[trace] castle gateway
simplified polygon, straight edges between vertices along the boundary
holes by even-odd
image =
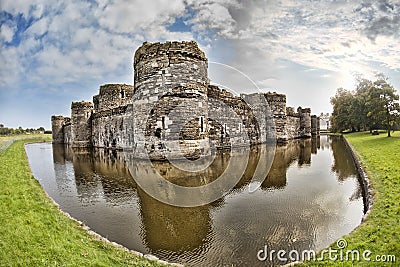
[[[281,142],[297,138],[309,138],[313,135],[319,135],[319,119],[315,116],[311,116],[310,108],[294,108],[286,107],[286,96],[282,94],[269,93],[244,94],[237,96],[216,86],[210,85],[207,72],[208,62],[204,52],[199,49],[195,41],[188,42],[144,43],[136,52],[134,58],[134,86],[123,84],[108,84],[100,86],[99,94],[93,97],[93,102],[73,102],[71,106],[71,117],[52,116],[53,142],[69,145],[73,147],[94,147],[133,150],[137,158],[161,159],[174,158],[180,154],[189,159],[209,155],[212,149],[258,144],[273,140]]]

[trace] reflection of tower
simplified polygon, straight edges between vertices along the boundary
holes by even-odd
[[[287,171],[289,167],[292,163],[297,161],[298,165],[301,166],[305,164],[311,164],[311,139],[299,139],[297,140],[293,140],[281,145],[277,146],[274,160],[270,170],[266,178],[262,184],[262,188],[282,188],[286,186],[286,178]]]
[[[54,163],[65,164],[65,160],[66,160],[65,156],[65,152],[66,148],[63,144],[59,144],[53,143],[52,147],[53,161]]]
[[[93,108],[93,104],[90,102],[86,102],[83,101],[79,102],[72,102],[71,107],[71,131],[72,147],[86,147],[91,146],[91,117]]]
[[[311,139],[303,139],[299,141],[300,145],[300,150],[298,162],[299,166],[304,165],[302,164],[307,164],[307,165],[311,164],[311,158],[312,144]]]
[[[124,161],[124,157],[123,152],[118,152],[117,150],[93,149],[93,169],[100,179],[102,185],[105,201],[114,205],[120,204],[122,202],[130,202],[136,191],[136,185],[130,174],[127,166]]]
[[[102,190],[99,178],[94,171],[93,157],[91,149],[85,148],[74,148],[72,152],[72,157],[74,169],[75,179],[77,191],[82,200],[89,201],[99,195]]]
[[[167,251],[177,252],[178,251],[188,251],[197,249],[206,243],[206,236],[210,233],[211,229],[210,205],[187,208],[172,206],[165,204],[154,199],[139,189],[138,192],[143,225],[143,238],[146,244],[152,253]]]
[[[313,154],[317,154],[318,149],[320,149],[320,136],[318,135],[314,136],[313,135],[311,142],[312,146],[311,144],[312,149],[311,147],[311,153]]]
[[[267,176],[262,184],[262,188],[282,188],[286,186],[287,180],[286,174],[289,167],[292,163],[298,159],[300,151],[298,142],[301,140],[293,140],[295,141],[290,141],[284,144],[277,146],[273,163],[269,172]]]
[[[207,59],[195,42],[182,42],[150,43],[146,42],[136,51],[134,61],[134,71],[135,89],[133,97],[133,111],[135,115],[134,126],[134,145],[137,157],[149,157],[155,159],[164,159],[167,152],[171,155],[183,153],[186,157],[193,158],[209,154],[207,110],[207,87],[209,83],[207,75]]]

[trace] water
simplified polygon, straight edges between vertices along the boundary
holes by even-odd
[[[257,252],[267,246],[269,250],[296,250],[300,252],[307,249],[320,250],[351,231],[360,224],[363,213],[363,200],[357,172],[351,157],[341,139],[336,137],[321,136],[320,138],[290,141],[287,145],[278,147],[271,170],[259,189],[250,194],[247,187],[260,149],[256,147],[250,151],[250,158],[245,174],[236,186],[226,195],[210,204],[192,208],[186,208],[171,206],[155,200],[138,187],[131,175],[122,152],[95,149],[91,150],[86,149],[75,150],[62,146],[45,143],[27,145],[26,150],[33,173],[48,194],[67,212],[77,219],[83,221],[95,231],[111,240],[143,253],[151,253],[167,261],[184,263],[191,266],[266,266],[283,262],[277,259],[261,261],[257,259]],[[153,163],[157,170],[167,179],[177,184],[193,186],[210,182],[224,170],[230,158],[228,153],[219,152],[213,163],[201,178],[192,174],[182,173],[169,163]],[[142,168],[140,174],[151,173]]]

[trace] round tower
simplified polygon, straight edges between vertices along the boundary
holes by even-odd
[[[100,111],[113,109],[118,107],[125,106],[132,103],[132,99],[134,88],[132,85],[122,84],[106,84],[99,87],[99,94],[93,97],[94,109],[95,113]]]
[[[91,146],[91,119],[93,108],[93,103],[89,102],[82,101],[80,102],[72,102],[71,107],[71,139],[73,147],[87,147]]]
[[[311,109],[309,108],[303,108],[299,107],[298,109],[298,113],[300,118],[300,137],[311,137]]]
[[[151,159],[178,158],[183,154],[186,158],[196,158],[209,154],[208,134],[208,120],[207,89],[209,82],[207,71],[207,59],[204,52],[200,50],[195,41],[188,42],[144,43],[136,52],[134,58],[134,81],[135,81],[133,98],[134,122],[134,146],[138,157],[150,157]]]
[[[196,42],[192,41],[188,42],[178,42],[152,43],[146,42],[135,52],[134,61],[134,71],[135,97],[142,99],[145,97],[161,96],[178,86],[182,86],[193,83],[205,85],[203,93],[206,93],[209,82],[207,71],[208,67],[208,62],[204,52],[199,49]]]
[[[287,114],[286,99],[286,95],[282,94],[268,92],[264,94],[273,115],[275,127],[273,128],[275,131],[276,137],[278,142],[286,142],[288,138],[287,127]]]
[[[64,133],[63,129],[64,123],[64,117],[62,116],[53,116],[51,117],[52,129],[52,137],[53,143],[60,143],[60,144],[64,143]]]

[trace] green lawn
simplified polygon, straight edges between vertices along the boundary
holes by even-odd
[[[116,248],[108,243],[98,240],[80,227],[78,223],[68,218],[62,213],[58,209],[47,196],[40,185],[31,174],[24,148],[26,142],[50,140],[49,136],[43,136],[37,138],[16,141],[4,151],[0,153],[0,266],[164,266],[158,263],[137,256],[122,249]]]
[[[360,133],[345,134],[345,137],[350,143],[358,155],[361,163],[368,173],[374,191],[373,204],[371,212],[367,218],[355,231],[344,237],[348,245],[343,251],[345,256],[349,250],[358,250],[360,253],[360,261],[331,261],[327,260],[323,261],[306,262],[305,265],[310,266],[319,266],[323,265],[330,266],[400,266],[400,132],[395,132],[390,139],[385,133],[375,136],[364,132]],[[383,259],[380,255],[395,255],[395,262],[377,262],[377,256]],[[363,260],[362,253],[367,250],[371,250],[371,255],[366,255],[371,261]],[[331,249],[337,249],[336,242],[331,247]],[[349,254],[349,260],[353,257]],[[325,258],[329,257],[327,254]]]

